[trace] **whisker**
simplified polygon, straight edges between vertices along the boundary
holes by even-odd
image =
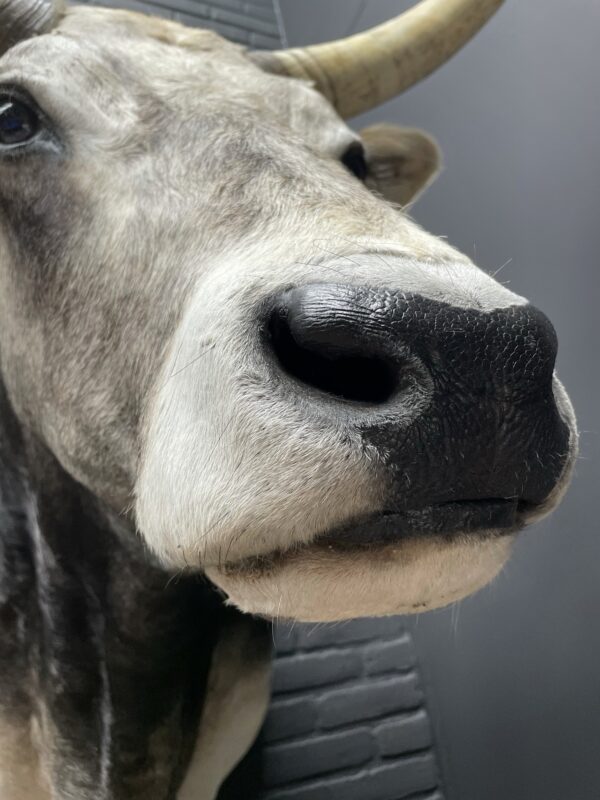
[[[201,358],[209,351],[216,346],[214,343],[206,347],[205,347],[203,351],[179,369],[171,373],[163,385],[163,387],[174,377],[178,375],[191,366],[197,362]]]

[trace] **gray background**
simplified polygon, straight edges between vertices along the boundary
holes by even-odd
[[[598,236],[600,229],[600,2],[596,0],[509,0],[487,29],[446,67],[401,98],[355,122],[356,126],[381,120],[423,127],[437,137],[445,154],[446,170],[414,209],[413,216],[428,229],[446,237],[490,272],[501,269],[498,278],[542,308],[555,323],[560,339],[559,371],[576,406],[582,432],[582,452],[574,483],[563,505],[553,516],[523,536],[507,569],[491,587],[454,608],[410,620],[427,677],[437,734],[445,752],[443,768],[448,800],[597,800],[600,796],[600,528],[596,519],[600,454],[598,324],[599,295]],[[387,19],[411,4],[394,0],[281,0],[282,13],[290,44],[315,42],[367,27]]]

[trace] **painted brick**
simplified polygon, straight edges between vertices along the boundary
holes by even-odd
[[[243,9],[244,13],[250,15],[255,19],[261,19],[265,21],[272,21],[276,18],[273,7],[273,2],[268,2],[263,6],[258,6],[246,3],[243,4],[244,8]],[[225,6],[224,0],[221,0],[221,4]]]
[[[294,625],[276,624],[274,628],[274,639],[278,655],[285,654],[299,649],[298,642],[298,635],[300,626]]]
[[[366,672],[373,675],[413,669],[416,663],[413,645],[409,636],[405,634],[402,638],[390,641],[377,642],[370,644],[364,649],[363,654]]]
[[[319,736],[302,742],[270,746],[266,751],[267,759],[263,775],[268,787],[314,777],[332,771],[332,766],[337,770],[356,768],[370,761],[375,754],[375,745],[368,730],[353,730],[327,736]]]
[[[264,50],[269,50],[279,46],[279,40],[275,41],[274,37],[269,37],[259,33],[251,32],[248,35],[246,44],[250,46],[251,49]]]
[[[87,0],[89,4],[99,5],[106,7],[116,7],[147,14],[153,14],[165,17],[166,18],[173,19],[173,12],[169,9],[162,9],[150,2],[142,2],[139,0],[121,0],[117,3],[110,2],[110,0],[94,0],[93,4],[91,0]]]
[[[159,13],[163,10],[171,11],[175,13],[180,12],[189,14],[193,17],[197,17],[203,20],[208,20],[210,12],[210,6],[206,3],[195,0],[149,0],[150,4],[156,7],[155,13]]]
[[[297,628],[297,635],[298,647],[304,649],[314,649],[329,646],[333,643],[340,645],[359,642],[397,637],[405,632],[405,626],[399,618],[392,617],[378,619],[366,618],[340,624],[315,626],[307,625]]]
[[[217,0],[218,4],[218,7],[228,9],[239,12],[244,12],[246,4],[245,0]]]
[[[255,16],[259,12],[268,13],[273,17],[273,10],[274,4],[273,0],[212,0],[212,5],[228,9],[239,12],[244,12],[251,16]]]
[[[234,42],[243,43],[247,41],[249,35],[247,31],[238,27],[233,26],[211,20],[210,23],[206,22],[205,27],[209,27],[217,33],[229,40]],[[190,25],[192,24],[189,20],[186,24]]]
[[[273,672],[272,686],[275,693],[288,692],[296,690],[328,685],[341,682],[359,676],[362,671],[362,661],[359,653],[348,650],[335,650],[281,658],[275,661]]]
[[[278,35],[277,25],[273,21],[269,22],[250,17],[248,14],[241,14],[217,7],[211,8],[211,18],[218,22],[244,29],[256,31],[263,34],[274,36]]]
[[[262,737],[267,742],[272,742],[290,738],[304,734],[312,733],[315,729],[317,716],[315,703],[312,697],[282,701],[276,700],[271,703],[266,721],[262,730]]]
[[[418,676],[414,672],[387,679],[375,680],[330,691],[321,695],[317,702],[319,725],[326,730],[354,722],[379,718],[405,710],[417,708],[423,701],[422,693],[418,685]]]
[[[369,771],[367,783],[362,793],[350,793],[346,794],[346,800],[399,800],[424,791],[435,789],[438,784],[438,777],[435,759],[431,753],[408,757],[393,764],[379,767]]]
[[[420,800],[443,800],[437,792],[430,793],[437,788],[437,772],[433,755],[427,755],[409,757],[395,764],[378,767],[372,769],[312,782],[290,789],[267,792],[262,800],[407,800],[417,795]]]
[[[394,756],[413,751],[423,750],[432,746],[432,733],[430,724],[427,714],[423,708],[418,711],[390,720],[375,727],[373,733],[377,741],[380,754],[385,757]]]
[[[419,684],[413,643],[402,619],[362,620],[328,626],[281,624],[276,631],[276,672],[278,662],[282,671],[277,677],[277,686],[295,692],[293,696],[274,695],[273,707],[277,716],[267,723],[270,743],[262,748],[262,764],[266,774],[279,776],[277,785],[264,783],[259,800],[443,800],[436,767],[431,731]],[[332,751],[320,751],[319,742],[328,736],[345,736],[361,731],[364,739],[351,741],[364,752],[353,752],[362,765],[349,766]],[[337,666],[327,676],[332,682],[314,685],[314,674],[304,668],[315,660]],[[287,751],[291,766],[280,759],[280,747],[284,744],[295,748]],[[317,751],[310,749],[317,741]],[[352,664],[349,676],[347,664]]]

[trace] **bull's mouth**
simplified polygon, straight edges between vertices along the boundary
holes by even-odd
[[[489,498],[485,499],[446,502],[419,508],[400,511],[386,511],[378,513],[327,532],[316,540],[320,543],[351,547],[370,547],[397,543],[406,537],[466,535],[500,535],[513,533],[525,525],[531,504],[518,499]]]
[[[518,497],[456,500],[405,510],[383,510],[325,530],[308,542],[207,568],[207,576],[228,596],[228,601],[244,611],[269,618],[287,618],[312,622],[347,619],[354,617],[413,613],[448,605],[480,589],[496,576],[508,559],[516,535],[522,528],[544,516],[557,501],[557,496],[550,496],[541,506]]]
[[[484,499],[445,502],[415,509],[400,511],[379,511],[332,528],[318,535],[309,543],[293,546],[287,550],[278,550],[225,563],[219,566],[227,571],[257,573],[270,570],[280,564],[303,553],[324,551],[344,553],[367,552],[373,556],[379,551],[384,552],[390,548],[397,548],[408,542],[461,539],[474,542],[516,534],[528,524],[535,505],[523,500],[515,499],[490,498]]]
[[[348,619],[359,616],[415,613],[452,603],[479,589],[495,577],[508,558],[515,535],[531,519],[517,499],[490,499],[449,502],[406,511],[380,512],[326,531],[309,542],[207,568],[207,576],[240,610],[268,618],[286,618],[314,622]]]

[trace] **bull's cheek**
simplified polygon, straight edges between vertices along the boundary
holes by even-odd
[[[212,567],[207,570],[207,575],[228,597],[228,602],[245,612],[273,618],[286,618],[309,622],[323,622],[361,617],[416,613],[448,605],[480,589],[496,576],[509,558],[513,537],[495,537],[484,540],[464,538],[452,542],[434,537],[426,540],[413,540],[378,549],[344,552],[333,548],[307,547],[289,555],[222,568]]]

